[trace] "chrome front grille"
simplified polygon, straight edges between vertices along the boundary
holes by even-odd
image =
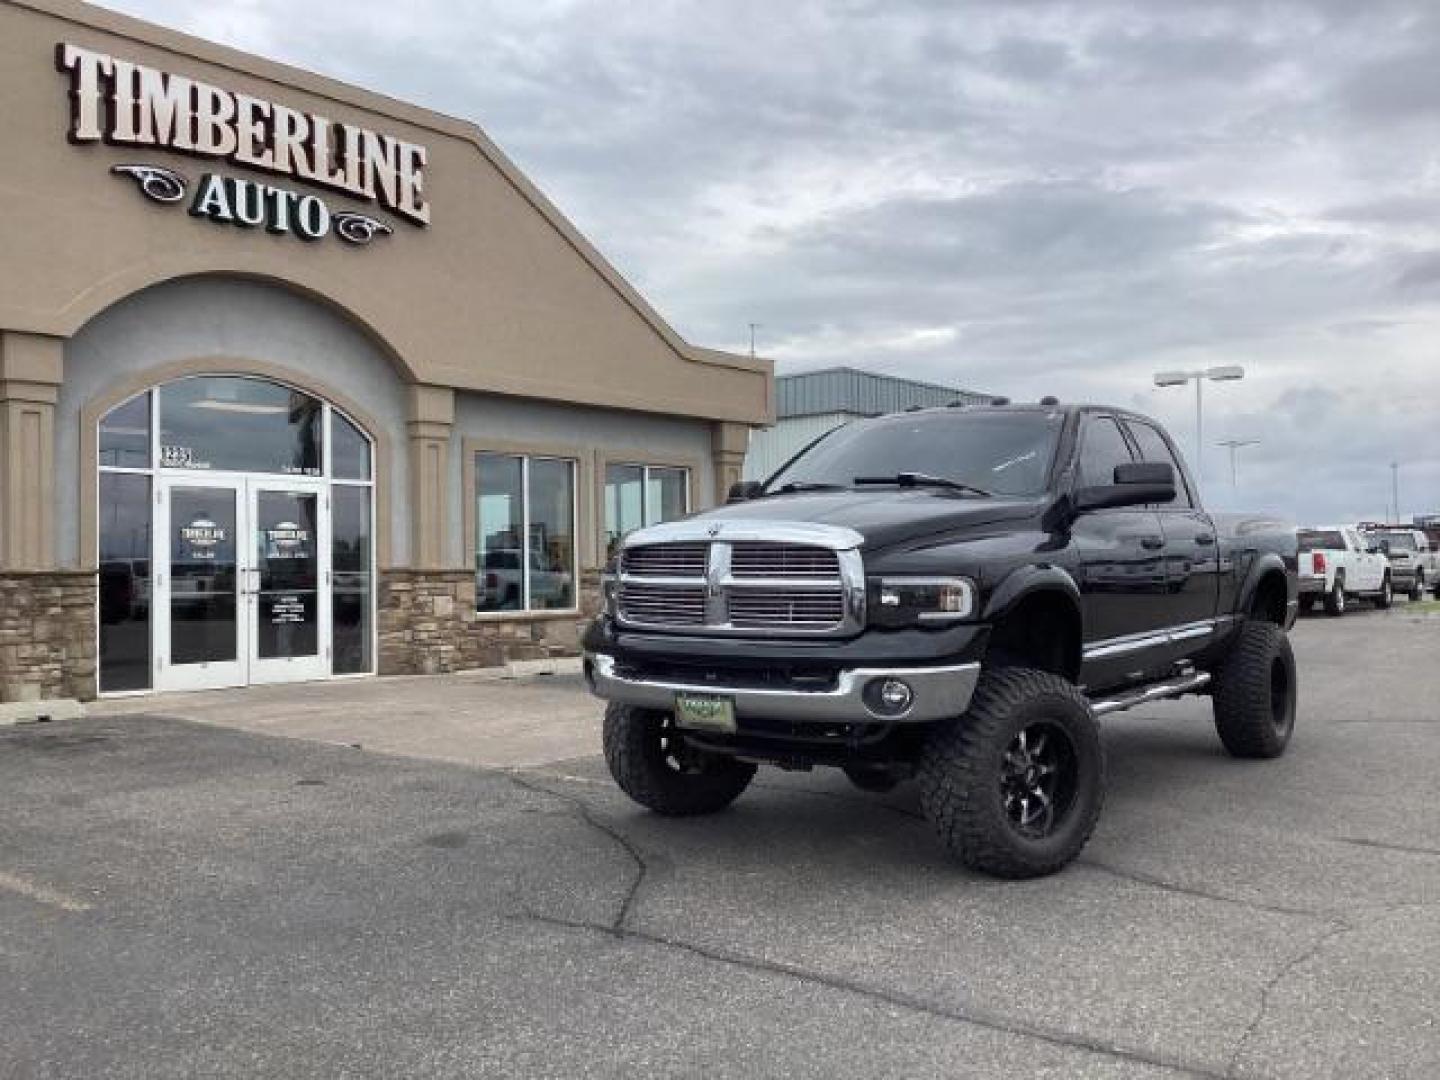
[[[684,629],[707,634],[839,635],[856,632],[863,626],[865,588],[857,535],[820,526],[806,527],[803,531],[847,543],[843,548],[791,539],[802,527],[759,523],[730,540],[724,532],[741,532],[728,524],[712,538],[707,527],[703,539],[692,539],[704,520],[653,527],[631,537],[620,556],[612,611],[622,624],[639,628]],[[768,530],[786,534],[784,539],[770,540],[758,534]],[[679,531],[675,540],[661,539]]]
[[[738,578],[827,578],[840,579],[839,560],[836,552],[829,549],[803,545],[744,541],[731,545],[731,573]]]
[[[785,591],[776,590],[732,592],[729,602],[729,618],[732,626],[749,628],[784,627],[826,629],[836,625],[844,618],[844,600],[842,591],[838,588],[821,592]]]
[[[639,577],[688,577],[703,578],[706,571],[709,544],[702,542],[659,544],[632,547],[624,549],[621,560],[621,572]]]
[[[628,582],[622,586],[620,593],[621,616],[627,621],[648,625],[693,627],[705,625],[706,593],[704,584],[692,585],[649,584]]]

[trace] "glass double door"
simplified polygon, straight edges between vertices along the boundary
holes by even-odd
[[[326,485],[287,479],[223,478],[211,476],[160,479],[156,490],[155,581],[157,689],[199,689],[324,678],[330,674],[330,527]]]

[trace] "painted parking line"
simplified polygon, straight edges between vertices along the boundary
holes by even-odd
[[[0,889],[18,894],[38,903],[57,908],[69,912],[84,912],[92,909],[92,904],[72,897],[20,876],[0,871]]]

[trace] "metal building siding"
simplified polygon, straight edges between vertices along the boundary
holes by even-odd
[[[743,469],[744,479],[762,480],[767,478],[808,443],[828,431],[856,418],[852,413],[828,413],[780,419],[772,428],[752,431]]]
[[[846,368],[836,368],[808,373],[776,377],[777,417],[781,419],[822,415],[844,414],[874,416],[918,406],[925,407],[943,406],[957,400],[977,403],[989,400],[989,395]]]

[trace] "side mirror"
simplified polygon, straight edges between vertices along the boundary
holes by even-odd
[[[1168,463],[1136,462],[1116,466],[1114,470],[1114,484],[1081,488],[1075,492],[1075,509],[1079,512],[1131,506],[1169,503],[1177,497],[1174,467]]]
[[[727,503],[736,503],[751,500],[763,493],[764,485],[762,481],[746,480],[732,484],[727,495]]]

